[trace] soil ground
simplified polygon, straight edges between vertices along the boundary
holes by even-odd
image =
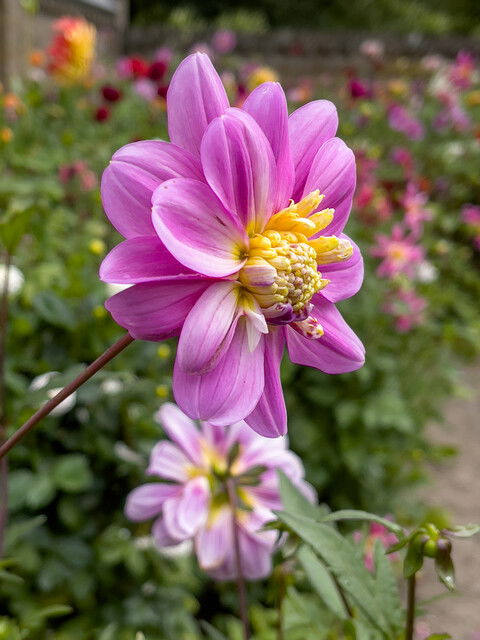
[[[447,428],[431,427],[430,439],[437,444],[451,444],[458,449],[458,454],[449,462],[431,469],[432,481],[424,491],[426,501],[447,511],[455,524],[480,523],[480,366],[465,371],[464,382],[471,391],[471,399],[454,398],[446,407]],[[456,569],[458,593],[439,600],[429,606],[429,614],[421,619],[420,627],[427,625],[431,633],[448,632],[454,640],[480,640],[480,534],[472,538],[455,541],[453,557]],[[427,598],[443,592],[443,588],[438,584],[430,563],[420,581],[420,598]],[[419,636],[423,635],[419,627]]]

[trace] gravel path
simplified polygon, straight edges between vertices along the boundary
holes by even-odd
[[[480,366],[467,370],[464,381],[471,390],[472,396],[469,400],[455,399],[450,401],[446,409],[447,429],[436,427],[431,429],[431,439],[438,444],[451,444],[458,448],[458,455],[450,461],[432,469],[432,482],[425,491],[426,499],[430,505],[438,505],[450,514],[455,524],[480,523]],[[456,640],[480,640],[480,533],[473,538],[457,541],[454,547],[454,559],[457,577],[458,594],[437,601],[429,607],[430,614],[422,619],[432,632],[448,632]],[[427,598],[442,592],[442,588],[437,582],[429,568],[421,579],[420,596]]]

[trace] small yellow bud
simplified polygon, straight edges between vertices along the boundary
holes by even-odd
[[[92,312],[93,316],[98,319],[102,319],[106,317],[107,313],[106,309],[103,306],[99,305],[95,307],[94,308]]]
[[[167,359],[170,355],[171,353],[171,349],[169,345],[165,344],[161,344],[157,350],[157,356],[163,359]]]
[[[99,255],[99,256],[104,254],[106,250],[106,246],[103,240],[99,239],[93,239],[89,244],[89,250],[95,255]]]
[[[161,398],[165,398],[168,397],[169,393],[169,388],[166,384],[162,384],[157,386],[155,392],[157,396]]]
[[[0,139],[3,143],[7,144],[11,141],[13,137],[13,133],[11,129],[7,127],[5,127],[0,130]]]

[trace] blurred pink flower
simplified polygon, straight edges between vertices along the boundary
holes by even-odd
[[[399,104],[395,104],[388,109],[388,119],[390,127],[394,130],[405,134],[410,140],[421,140],[424,136],[424,127],[420,120],[411,115],[409,111],[403,106]]]
[[[136,94],[148,102],[152,102],[157,96],[157,87],[150,79],[146,78],[140,78],[134,81],[133,88]]]
[[[395,225],[390,236],[382,234],[376,236],[376,244],[371,250],[371,255],[378,258],[383,259],[377,270],[378,276],[392,278],[400,274],[404,274],[411,278],[414,278],[416,266],[424,260],[424,252],[423,248],[415,243],[415,238],[411,235],[405,235],[405,232],[400,225]]]
[[[409,182],[401,202],[405,210],[404,218],[404,222],[407,228],[411,230],[416,237],[421,234],[424,222],[432,219],[432,211],[426,207],[428,200],[428,196],[419,190],[417,186],[414,182]]]
[[[348,82],[348,90],[349,94],[352,99],[367,98],[372,98],[372,91],[366,83],[357,78],[351,78]]]
[[[384,44],[382,41],[375,39],[367,39],[360,44],[359,50],[361,54],[367,57],[375,60],[379,59],[383,56],[385,48]]]
[[[160,548],[175,546],[192,539],[200,567],[217,580],[229,580],[236,577],[236,566],[233,545],[233,513],[227,489],[227,479],[233,479],[236,490],[237,507],[234,512],[240,545],[242,572],[247,579],[254,580],[266,577],[271,571],[271,558],[276,545],[277,531],[261,531],[263,525],[274,518],[272,510],[282,508],[278,484],[277,470],[281,469],[310,501],[314,501],[315,491],[303,480],[304,472],[300,459],[288,450],[285,437],[269,442],[256,434],[242,421],[229,427],[217,427],[203,422],[199,429],[175,404],[165,403],[158,413],[158,418],[170,440],[160,441],[152,451],[147,474],[161,480],[143,485],[133,490],[128,496],[125,510],[127,517],[134,521],[143,521],[155,518],[152,528],[153,539]]]
[[[405,333],[409,331],[414,327],[423,324],[425,320],[424,314],[427,304],[426,300],[420,296],[411,288],[402,288],[390,294],[389,298],[383,307],[383,311],[394,317],[396,329],[401,333]]]
[[[359,543],[363,542],[364,546],[364,562],[367,569],[372,572],[374,571],[374,553],[376,541],[379,541],[382,546],[386,549],[390,546],[398,541],[396,536],[392,533],[383,525],[376,522],[372,522],[369,529],[369,533],[365,537],[362,531],[355,531],[353,534],[353,538],[355,542]],[[396,554],[392,554],[388,557],[393,560],[397,557]]]
[[[226,29],[220,29],[215,32],[212,38],[212,45],[214,49],[218,52],[222,54],[226,54],[231,52],[235,48],[237,40],[235,34],[232,30]]]
[[[474,238],[473,242],[475,247],[480,251],[480,206],[471,204],[466,204],[463,208],[461,214],[461,218],[464,223],[468,226],[470,231],[473,232]]]
[[[467,89],[471,87],[474,73],[475,71],[475,60],[472,54],[463,50],[458,53],[455,61],[450,68],[449,75],[450,82],[459,89]]]
[[[414,162],[412,154],[408,148],[404,147],[396,147],[392,149],[391,156],[392,160],[403,168],[406,176],[411,177],[413,170]]]

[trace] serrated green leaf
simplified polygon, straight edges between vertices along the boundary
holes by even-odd
[[[326,524],[316,522],[308,518],[293,514],[282,512],[275,513],[297,535],[305,542],[310,545],[330,569],[344,591],[376,628],[388,633],[388,624],[383,613],[374,596],[374,583],[373,578],[365,568],[362,561],[358,556],[354,546],[334,529]]]
[[[343,620],[348,614],[334,582],[328,570],[309,547],[303,545],[298,552],[298,559],[313,587],[319,596],[332,613]]]
[[[402,629],[403,625],[402,605],[398,588],[397,580],[393,571],[391,561],[387,558],[384,548],[377,539],[374,549],[375,582],[374,595],[379,605],[384,612],[387,619],[391,626],[394,635]]]
[[[322,519],[322,522],[334,522],[346,520],[359,520],[379,523],[399,537],[404,537],[404,531],[401,526],[385,518],[380,517],[375,514],[359,510],[342,510],[328,514]]]

